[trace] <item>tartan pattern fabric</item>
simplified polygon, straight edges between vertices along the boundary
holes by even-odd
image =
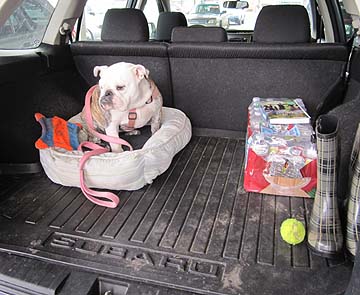
[[[357,131],[352,150],[350,161],[350,178],[351,180],[350,193],[348,198],[347,211],[346,242],[346,246],[349,252],[354,256],[355,256],[360,233],[359,234],[360,228],[360,159],[359,155],[360,145],[360,126],[359,124]]]
[[[360,125],[359,123],[357,130],[354,141],[352,149],[352,151],[350,159],[350,178],[354,170],[355,166],[356,162],[357,164],[360,147]]]
[[[338,150],[337,121],[336,117],[328,115],[322,115],[317,122],[316,133],[318,154],[317,167],[317,189],[310,218],[308,233],[308,243],[313,250],[325,256],[329,256],[336,255],[342,249],[343,243],[343,238],[336,193]],[[335,127],[321,126],[321,124],[328,124]],[[326,133],[321,133],[321,130],[326,130]]]

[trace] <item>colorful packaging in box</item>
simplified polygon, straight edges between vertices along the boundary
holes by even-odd
[[[244,187],[246,191],[268,194],[279,195],[302,197],[314,197],[316,189],[317,158],[316,145],[313,140],[314,136],[313,130],[310,124],[283,124],[271,125],[264,112],[261,106],[261,102],[272,100],[266,99],[254,98],[252,103],[249,107],[247,138],[246,147],[246,163],[244,177]],[[301,98],[296,101],[306,110]]]

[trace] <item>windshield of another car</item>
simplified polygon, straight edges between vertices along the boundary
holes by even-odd
[[[238,2],[240,5],[240,2],[236,1],[228,1],[227,8],[238,8],[237,6]]]
[[[196,6],[195,13],[200,14],[220,14],[220,7],[219,5],[207,4],[200,4]]]

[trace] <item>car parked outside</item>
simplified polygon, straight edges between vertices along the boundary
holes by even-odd
[[[187,18],[188,24],[189,26],[193,25],[214,26],[220,26],[220,5],[218,4],[211,4],[207,3],[205,4],[197,4],[190,13],[186,16]]]
[[[245,13],[244,9],[248,8],[250,4],[246,1],[231,0],[229,1],[224,1],[223,4],[223,8],[221,12],[221,17],[220,26],[225,27],[223,28],[228,29],[232,26],[240,25],[244,24],[245,17]]]

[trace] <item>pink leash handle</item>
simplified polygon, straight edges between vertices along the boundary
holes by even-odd
[[[85,183],[84,174],[84,167],[87,160],[92,156],[99,155],[108,152],[109,150],[91,142],[84,142],[79,145],[78,150],[82,150],[83,146],[88,148],[92,151],[85,152],[80,161],[80,183],[81,189],[83,193],[86,197],[88,199],[92,202],[98,205],[111,208],[115,208],[119,204],[119,200],[118,196],[113,193],[109,192],[102,192],[93,190],[87,187]],[[99,199],[97,198],[99,197],[103,199],[107,199],[107,201]]]

